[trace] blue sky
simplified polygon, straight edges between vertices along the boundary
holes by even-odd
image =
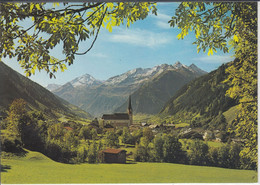
[[[46,72],[35,72],[37,73],[29,78],[45,87],[46,85],[51,83],[62,84],[61,85],[77,77],[87,73],[100,80],[105,80],[113,76],[118,75],[135,68],[148,68],[165,63],[168,64],[174,64],[177,60],[186,65],[190,65],[193,63],[202,69],[209,72],[217,68],[223,63],[228,62],[232,60],[233,53],[225,54],[219,51],[212,56],[208,56],[207,53],[200,52],[198,55],[196,48],[196,45],[191,45],[195,40],[195,36],[192,32],[183,40],[178,40],[176,37],[180,31],[179,29],[170,27],[168,22],[173,15],[179,3],[158,3],[158,16],[153,15],[149,15],[146,19],[138,21],[133,24],[128,28],[124,25],[114,28],[111,33],[103,27],[94,46],[90,52],[82,56],[76,56],[76,58],[73,65],[69,66],[67,70],[62,73],[60,72],[56,73],[56,79],[50,79]],[[4,62],[15,70],[24,75],[23,71],[15,60],[3,59]],[[60,46],[52,52],[54,56],[60,59],[64,59],[59,52],[63,46]],[[82,44],[82,51],[89,46],[90,41],[87,43]]]

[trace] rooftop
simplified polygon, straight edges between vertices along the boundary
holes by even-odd
[[[129,120],[129,115],[126,113],[115,113],[113,114],[103,114],[102,119],[109,120]]]
[[[113,149],[109,148],[104,150],[101,152],[106,153],[117,154],[121,152],[127,152],[125,150],[117,149]]]

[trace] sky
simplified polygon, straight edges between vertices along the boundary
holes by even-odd
[[[132,24],[128,29],[125,24],[119,27],[114,27],[112,32],[110,32],[104,28],[102,28],[94,46],[86,55],[80,56],[76,56],[74,63],[64,72],[55,73],[56,79],[50,79],[48,74],[45,71],[37,72],[29,78],[45,87],[49,84],[57,84],[62,85],[76,78],[85,74],[89,74],[99,80],[106,80],[111,77],[124,73],[135,68],[150,68],[162,64],[173,64],[179,61],[183,64],[188,65],[195,64],[200,68],[208,72],[217,69],[221,64],[234,60],[233,53],[224,53],[220,51],[213,55],[209,56],[204,52],[197,53],[196,46],[191,43],[195,41],[195,36],[193,32],[191,33],[182,40],[178,40],[177,37],[181,30],[177,28],[173,28],[169,26],[168,22],[175,13],[175,9],[178,7],[178,3],[174,2],[164,2],[157,5],[158,12],[157,16],[150,14],[146,19],[138,21]],[[15,59],[11,59],[4,58],[3,62],[18,72],[24,75],[23,70]],[[60,53],[55,51],[61,50],[62,46],[60,45],[52,52],[53,56],[63,60],[64,57]],[[83,43],[79,52],[85,50],[92,41],[88,39],[87,43]]]

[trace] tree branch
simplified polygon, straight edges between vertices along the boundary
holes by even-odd
[[[96,35],[91,45],[85,52],[81,53],[74,53],[77,55],[83,55],[90,51],[94,45],[94,43],[95,43],[99,33],[103,20],[105,15],[107,11],[107,7],[103,15],[98,28]]]

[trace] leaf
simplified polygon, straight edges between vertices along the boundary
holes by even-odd
[[[182,34],[181,33],[177,35],[178,40],[182,38]]]
[[[73,18],[76,19],[81,18],[81,16],[79,15],[77,15]]]
[[[31,72],[29,71],[26,72],[26,77],[27,77],[31,76]]]
[[[234,34],[233,40],[236,42],[240,41],[239,40],[237,36],[235,35]]]
[[[34,3],[31,3],[30,6],[30,13],[31,13],[34,7]]]
[[[36,4],[35,7],[39,10],[41,10],[41,8],[39,4]]]
[[[211,47],[208,52],[208,56],[213,55],[213,51]]]
[[[53,5],[54,7],[59,6],[59,3],[53,3]]]
[[[109,22],[106,27],[106,30],[107,28],[109,32],[112,32],[112,29],[111,22]]]

